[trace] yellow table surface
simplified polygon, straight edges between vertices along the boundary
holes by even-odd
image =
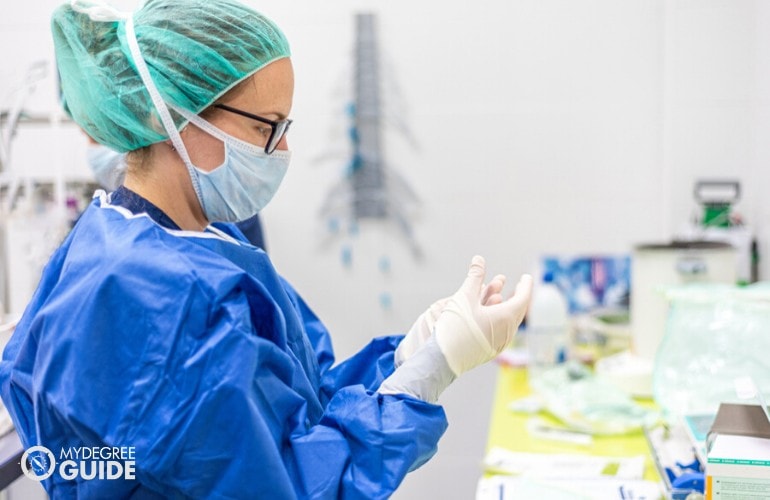
[[[531,415],[510,411],[507,406],[513,401],[531,394],[527,379],[526,369],[500,366],[488,438],[487,451],[496,446],[517,452],[538,453],[576,453],[603,456],[627,457],[645,455],[645,470],[644,479],[659,481],[660,477],[656,469],[646,440],[642,432],[623,436],[594,436],[592,445],[586,446],[532,437],[527,430],[526,425]],[[640,404],[650,407],[654,406],[651,400],[637,400]],[[544,420],[558,424],[558,421],[544,414],[540,414]]]

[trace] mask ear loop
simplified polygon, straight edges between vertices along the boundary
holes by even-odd
[[[192,182],[195,193],[205,214],[206,210],[202,197],[199,182],[193,165],[179,133],[168,109],[152,79],[148,68],[140,50],[135,33],[133,17],[129,16],[126,20],[126,32],[128,45],[138,73],[144,84],[161,119],[162,124],[167,132],[175,150],[185,165]]]
[[[247,151],[256,154],[265,155],[264,148],[239,139],[228,134],[207,121],[190,112],[172,104],[171,108],[185,118],[190,122],[213,137],[224,143],[229,144],[239,149]]]
[[[170,104],[171,109],[186,118],[188,122],[193,124],[208,134],[226,144],[234,147],[260,156],[274,158],[289,159],[292,154],[288,151],[282,151],[276,150],[269,155],[265,151],[264,147],[255,145],[239,139],[228,134],[202,118],[180,107]]]

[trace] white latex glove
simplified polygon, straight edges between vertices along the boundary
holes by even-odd
[[[485,272],[484,260],[480,257],[475,257],[462,287],[451,297],[437,301],[420,317],[402,342],[411,350],[410,354],[381,385],[378,392],[384,395],[406,394],[430,402],[436,402],[443,391],[463,372],[491,359],[510,342],[524,316],[531,292],[532,280],[528,275],[522,276],[514,296],[504,302],[501,294],[506,278],[501,275],[496,276],[482,289]],[[486,335],[493,340],[491,349]],[[442,338],[443,348],[437,342]],[[400,355],[397,349],[396,358]]]
[[[511,297],[503,301],[499,293],[486,297],[489,292],[483,286],[486,271],[485,260],[479,256],[474,256],[468,274],[462,286],[446,303],[434,326],[434,337],[450,368],[458,376],[465,372],[494,358],[511,342],[527,310],[532,290],[533,282],[531,275],[522,275]]]
[[[435,302],[424,312],[420,315],[404,338],[400,343],[395,351],[394,362],[395,367],[399,366],[407,360],[425,344],[432,335],[435,323],[438,318],[451,297],[445,297]],[[492,305],[502,302],[502,297],[501,292],[504,286],[506,279],[504,275],[496,275],[484,288],[483,299],[482,303],[486,305]]]

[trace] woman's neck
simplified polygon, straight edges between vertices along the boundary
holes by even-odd
[[[208,223],[202,211],[186,167],[174,150],[164,143],[160,143],[150,146],[151,150],[145,164],[138,168],[129,167],[124,183],[125,187],[136,193],[154,204],[178,225],[182,230],[202,231],[207,227]]]

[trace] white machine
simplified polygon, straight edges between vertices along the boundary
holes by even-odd
[[[701,214],[678,235],[673,242],[636,245],[632,258],[630,312],[632,339],[632,350],[600,360],[596,365],[597,373],[605,374],[631,394],[642,396],[652,396],[652,370],[657,351],[665,334],[669,306],[664,294],[665,287],[695,283],[747,284],[757,281],[757,246],[752,234],[740,216],[730,212],[740,197],[740,184],[737,180],[699,180],[694,187],[694,198],[701,208]]]
[[[632,350],[600,360],[596,366],[597,373],[603,374],[633,396],[652,397],[652,374],[655,356],[665,334],[668,311],[668,303],[664,294],[666,287],[695,283],[716,283],[735,284],[737,280],[736,249],[728,243],[713,241],[676,241],[671,243],[638,245],[633,251],[631,277],[631,316]]]
[[[733,213],[732,209],[740,198],[740,183],[735,180],[700,180],[695,183],[694,194],[694,199],[701,207],[701,214],[677,236],[677,240],[692,241],[707,241],[728,243],[736,250],[736,283],[745,284],[756,282],[759,278],[757,268],[758,258],[757,245],[751,230],[739,214]]]

